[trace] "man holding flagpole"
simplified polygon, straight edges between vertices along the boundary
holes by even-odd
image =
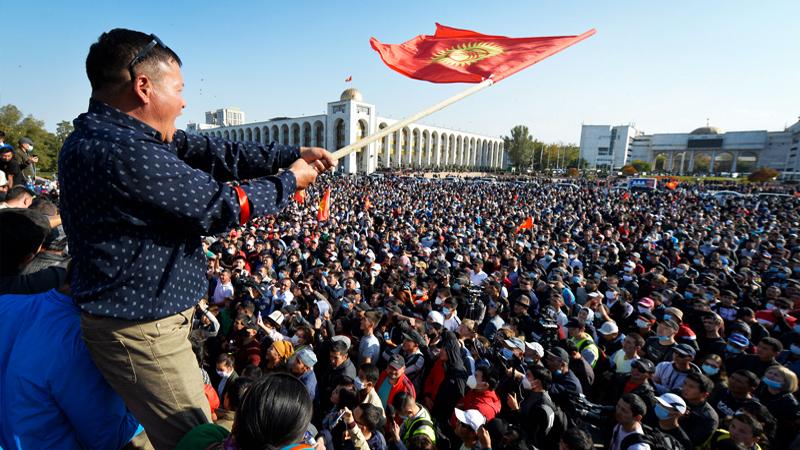
[[[85,65],[92,90],[88,111],[74,121],[75,131],[67,138],[59,156],[62,218],[73,260],[72,295],[82,310],[81,324],[83,337],[97,367],[143,425],[155,449],[173,449],[186,432],[211,419],[209,404],[204,395],[201,373],[188,339],[194,308],[207,289],[206,260],[200,237],[224,232],[255,217],[281,212],[296,192],[312,184],[321,173],[337,165],[326,149],[234,142],[188,134],[175,129],[175,121],[184,107],[181,59],[156,36],[121,28],[104,33],[91,47]]]

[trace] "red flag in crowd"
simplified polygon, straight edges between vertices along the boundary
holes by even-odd
[[[293,197],[293,198],[297,203],[304,204],[306,195],[306,191],[304,190],[298,190],[300,191],[296,191]]]
[[[364,205],[364,210],[367,211],[368,211],[371,206],[371,200],[370,202],[369,196],[365,196]]]
[[[519,196],[518,192],[517,194],[514,195],[513,200],[515,203],[518,200]]]
[[[330,210],[330,188],[327,188],[319,204],[317,219],[320,222],[329,220]]]
[[[515,232],[518,233],[523,230],[527,229],[531,229],[533,226],[533,218],[534,217],[530,216],[518,226]]]
[[[624,201],[628,201],[629,197],[630,199],[630,194],[627,192],[625,192],[622,196],[622,200]]]
[[[674,181],[669,181],[671,182],[667,182],[665,186],[670,190],[675,190],[678,186],[678,182]]]
[[[351,82],[352,80],[352,76],[348,76],[345,80],[345,82]]]
[[[594,28],[580,35],[566,36],[514,38],[494,35],[486,35],[472,31],[448,27],[437,23],[435,35],[420,35],[402,44],[384,44],[372,37],[370,41],[371,45],[380,55],[385,64],[397,72],[412,78],[438,83],[453,83],[457,82],[478,83],[490,78],[497,82],[550,56],[595,34]]]

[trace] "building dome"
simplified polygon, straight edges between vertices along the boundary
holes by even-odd
[[[694,130],[689,134],[696,135],[705,135],[714,134],[714,135],[723,133],[722,132],[722,130],[716,127],[708,126],[704,126],[706,127],[701,127]]]
[[[340,99],[342,101],[350,100],[357,101],[363,101],[363,97],[359,90],[354,88],[349,88],[342,92]]]

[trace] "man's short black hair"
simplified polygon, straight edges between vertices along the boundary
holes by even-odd
[[[697,383],[699,389],[701,393],[710,393],[713,391],[715,384],[710,378],[703,374],[694,372],[689,372],[686,376],[686,380],[691,380]]]
[[[763,343],[770,346],[776,353],[780,353],[783,349],[783,346],[779,339],[769,336],[765,336],[759,341],[759,345]]]
[[[751,389],[755,389],[759,385],[760,381],[759,377],[754,373],[746,369],[740,369],[735,371],[730,375],[738,375],[744,378],[748,384]]]
[[[500,380],[499,375],[496,369],[489,365],[480,365],[474,370],[481,372],[482,376],[482,380],[488,384],[488,391],[494,391],[499,384]]]
[[[26,257],[37,252],[50,231],[50,224],[49,219],[37,211],[19,208],[9,208],[0,211],[0,249],[2,249],[2,258],[0,258],[0,275],[17,275],[21,265]]]
[[[363,382],[367,382],[376,383],[380,375],[380,371],[376,365],[369,363],[363,363],[358,367],[362,372],[364,376]]]
[[[223,390],[223,394],[222,402],[227,397],[231,411],[236,411],[239,407],[244,396],[247,390],[256,380],[245,376],[241,376],[227,382]]]
[[[639,396],[633,393],[626,393],[621,396],[621,400],[622,400],[629,405],[631,412],[633,416],[642,416],[642,417],[646,414],[647,410],[646,404],[644,402]]]
[[[6,197],[6,201],[12,201],[26,196],[35,197],[35,193],[26,187],[24,186],[18,185],[11,188],[8,192]]]
[[[593,441],[590,435],[586,432],[577,428],[571,428],[566,430],[561,439],[563,443],[568,450],[591,450],[595,447]]]
[[[528,371],[530,371],[533,378],[541,383],[542,387],[545,391],[549,390],[552,383],[552,373],[544,367],[540,365],[537,364],[528,366]]]
[[[129,65],[141,50],[154,40],[152,36],[141,32],[120,28],[116,28],[102,34],[90,48],[86,61],[86,71],[93,91],[99,91],[131,81],[128,69]],[[179,67],[182,63],[175,52],[169,48],[156,45],[138,61],[134,69],[161,62],[168,63],[173,60]]]
[[[356,407],[361,410],[361,421],[366,428],[371,432],[382,429],[385,422],[383,418],[383,410],[372,404],[368,403],[362,403]]]

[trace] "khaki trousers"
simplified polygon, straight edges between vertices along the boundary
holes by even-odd
[[[151,443],[156,450],[172,450],[186,433],[198,425],[210,422],[211,416],[209,404],[204,394],[202,376],[188,338],[194,307],[172,316],[152,321],[134,321],[95,316],[85,313],[81,314],[81,326],[84,340],[93,360],[104,377],[120,396],[133,414],[143,426]]]

